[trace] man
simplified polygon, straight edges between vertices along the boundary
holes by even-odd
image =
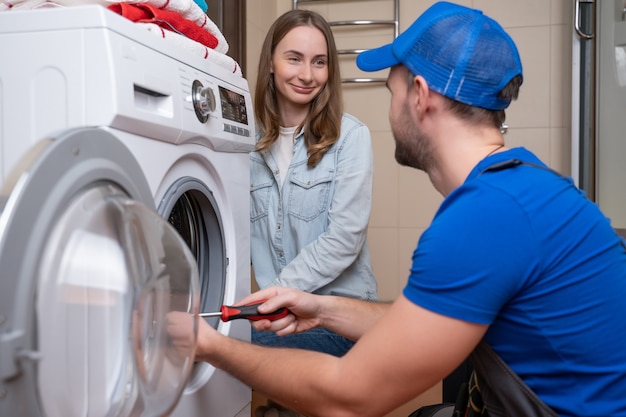
[[[284,406],[310,416],[382,416],[446,378],[484,339],[547,405],[563,416],[626,416],[626,255],[622,242],[600,211],[568,180],[548,168],[525,148],[506,149],[500,129],[505,109],[516,95],[522,80],[521,62],[513,41],[496,22],[476,10],[448,3],[436,3],[391,44],[362,53],[356,61],[362,70],[374,71],[390,67],[387,86],[391,93],[389,117],[394,135],[397,162],[425,171],[438,191],[445,197],[430,227],[423,234],[413,255],[413,267],[403,294],[391,305],[327,296],[318,296],[282,288],[269,288],[245,298],[242,303],[267,299],[260,310],[265,313],[284,306],[293,313],[281,320],[255,322],[256,329],[277,331],[279,336],[322,326],[358,341],[346,355],[339,358],[308,351],[264,348],[226,338],[200,320],[196,359],[213,363]]]

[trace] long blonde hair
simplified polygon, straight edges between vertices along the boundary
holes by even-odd
[[[256,149],[260,151],[269,148],[277,139],[279,134],[280,120],[277,98],[273,75],[270,70],[273,54],[277,45],[289,31],[296,27],[303,26],[310,26],[319,30],[325,35],[328,53],[328,80],[320,92],[312,101],[307,116],[296,131],[304,130],[304,138],[308,156],[307,166],[311,167],[315,166],[334,143],[339,139],[343,109],[341,82],[337,50],[331,29],[327,21],[319,14],[309,10],[298,9],[289,11],[280,16],[271,26],[266,36],[260,55],[254,103],[257,123],[264,135],[257,144]]]

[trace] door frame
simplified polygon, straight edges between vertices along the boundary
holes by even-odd
[[[228,55],[240,64],[244,78],[246,75],[246,0],[206,0],[208,8],[207,14],[222,32],[229,45]]]

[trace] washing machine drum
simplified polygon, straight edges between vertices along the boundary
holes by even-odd
[[[138,164],[126,148],[112,133],[99,129],[77,129],[41,143],[29,153],[16,173],[5,182],[0,198],[0,416],[60,417],[165,416],[178,401],[193,365],[199,301],[198,274],[195,259],[172,226],[155,213],[148,185]],[[174,314],[177,318],[177,340],[171,340],[168,324]]]

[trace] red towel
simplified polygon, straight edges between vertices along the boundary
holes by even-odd
[[[108,6],[109,9],[121,15],[134,22],[153,23],[165,29],[176,32],[213,49],[219,44],[217,38],[210,33],[199,26],[193,21],[183,18],[179,13],[166,10],[159,9],[149,4],[114,3]]]

